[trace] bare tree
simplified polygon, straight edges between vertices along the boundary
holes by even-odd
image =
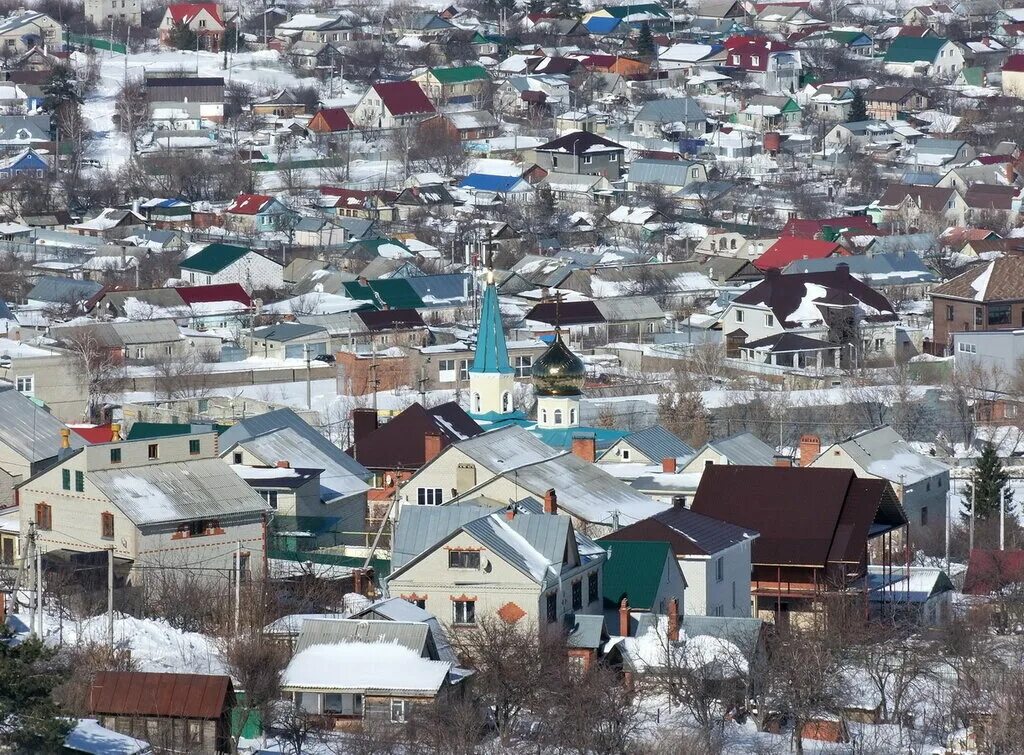
[[[132,156],[138,151],[139,141],[142,136],[151,126],[150,112],[145,87],[142,81],[137,79],[130,79],[123,84],[115,99],[115,115],[118,120],[118,128],[127,136]]]
[[[211,361],[215,356],[191,348],[169,355],[165,354],[153,363],[157,393],[164,399],[201,398],[209,395],[211,388]]]
[[[241,634],[228,636],[221,643],[221,655],[231,676],[245,692],[244,700],[239,706],[241,720],[246,720],[251,713],[258,713],[262,720],[271,720],[274,713],[274,703],[279,699],[282,674],[289,659],[289,652],[287,647],[263,634],[260,628],[250,628]],[[237,749],[237,735],[234,744]]]
[[[101,345],[93,333],[87,328],[77,329],[69,336],[64,339],[63,344],[72,356],[77,366],[77,371],[83,380],[87,398],[87,414],[91,421],[103,421],[103,408],[106,403],[120,398],[126,388],[126,373],[122,360],[114,358],[109,350]]]

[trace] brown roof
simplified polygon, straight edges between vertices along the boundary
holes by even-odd
[[[955,191],[954,189],[918,185],[898,184],[890,184],[878,201],[879,206],[885,208],[898,206],[909,196],[919,205],[922,210],[937,212],[944,210]]]
[[[230,677],[222,675],[211,675],[101,671],[96,674],[90,693],[90,712],[94,714],[153,716],[196,719],[219,719],[233,703],[234,693]]]
[[[888,483],[881,480],[860,480],[851,470],[818,468],[791,468],[710,464],[704,471],[692,505],[693,511],[759,531],[761,536],[752,544],[752,562],[758,564],[822,567],[836,562],[861,563],[870,534],[906,524],[905,513],[888,490]]]
[[[418,403],[412,403],[409,407],[386,423],[369,431],[365,436],[357,438],[356,443],[346,451],[365,466],[372,469],[395,470],[420,469],[426,462],[425,436],[429,433],[440,434],[440,445],[442,449],[459,440],[480,435],[484,430],[455,402],[450,402],[427,409]]]
[[[1012,186],[989,185],[980,183],[971,185],[967,190],[964,196],[964,200],[969,207],[977,209],[1011,210],[1013,199],[1017,196],[1019,188]]]
[[[888,87],[878,87],[865,94],[865,101],[890,102],[900,102],[915,92],[920,91],[912,87],[904,87],[890,86]]]
[[[934,296],[964,299],[981,302],[1012,301],[1024,300],[1024,257],[1016,256],[1005,256],[977,265],[966,272],[935,288],[930,292]]]

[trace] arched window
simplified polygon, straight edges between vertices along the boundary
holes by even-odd
[[[730,248],[732,249],[736,249],[737,245],[737,241],[736,239],[732,239],[730,243]]]
[[[542,424],[547,424],[548,420],[548,416],[547,411],[546,409],[543,409],[541,413],[541,420]]]
[[[570,409],[570,424],[575,425],[577,421],[577,416],[576,409]]]
[[[558,425],[562,425],[562,420],[563,414],[561,409],[555,409],[554,412],[554,424]]]
[[[505,414],[511,410],[511,400],[510,393],[504,392],[502,395],[502,410]]]
[[[479,393],[473,393],[473,411],[476,413],[480,413],[481,409],[481,398]]]
[[[719,248],[722,250],[726,249],[727,240],[725,238],[721,238],[720,240],[719,238]]]

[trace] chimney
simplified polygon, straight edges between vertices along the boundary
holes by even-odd
[[[621,601],[619,611],[619,636],[628,637],[629,635],[630,613],[628,600],[625,596]]]
[[[686,497],[683,495],[674,495],[672,498],[672,504],[673,508],[686,508]]]
[[[283,469],[290,469],[290,462],[286,460],[278,460],[276,463],[276,468]]]
[[[849,264],[845,262],[842,262],[836,265],[836,271],[842,275],[849,277],[850,275],[850,268]]]
[[[60,431],[61,440],[60,449],[70,449],[70,438],[71,430],[67,428],[62,428]]]
[[[378,428],[378,418],[377,413],[374,409],[360,408],[355,408],[352,413],[354,442],[358,447],[358,443]]]
[[[121,426],[119,423],[111,423],[111,442],[117,442],[121,440],[121,434],[120,436]]]
[[[583,460],[590,463],[594,463],[596,459],[596,438],[594,434],[590,433],[575,434],[572,438],[572,453]]]
[[[513,521],[515,517],[516,513],[516,508],[514,504],[510,504],[505,511],[505,516],[507,521]]]
[[[679,642],[679,608],[677,598],[674,597],[669,600],[668,610],[667,635],[667,639],[672,642]]]
[[[1016,176],[1015,166],[1012,161],[1008,161],[1005,165],[1005,177],[1008,184],[1013,184],[1015,180]]]
[[[713,460],[709,459],[705,461],[705,471],[711,467],[715,465],[714,464]]]
[[[805,434],[800,437],[799,452],[799,462],[801,467],[808,467],[821,451],[821,442],[819,436],[812,434]]]
[[[783,468],[788,468],[792,467],[792,460],[790,457],[780,454],[776,454],[773,458],[773,466]]]
[[[674,457],[667,457],[662,460],[662,472],[666,474],[675,474],[677,471],[677,459]]]
[[[545,493],[543,506],[545,514],[558,514],[557,497],[556,492],[554,489],[550,489]]]
[[[442,449],[442,439],[440,433],[432,431],[424,434],[424,464],[428,463],[438,456]]]

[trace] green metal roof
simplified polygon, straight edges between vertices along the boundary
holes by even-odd
[[[984,86],[984,77],[985,71],[983,67],[979,66],[973,66],[962,69],[961,74],[965,83],[971,86]]]
[[[131,427],[126,439],[133,440],[153,439],[165,437],[185,435],[200,432],[209,432],[214,429],[219,434],[224,432],[229,427],[225,425],[198,425],[182,423],[134,422]]]
[[[848,45],[863,38],[869,43],[871,42],[870,37],[864,33],[859,31],[831,31],[826,35],[830,38],[843,44]]]
[[[191,270],[209,274],[216,274],[251,251],[247,248],[218,242],[210,244],[200,251],[183,261],[180,266],[183,269]]]
[[[890,45],[883,59],[887,63],[912,63],[924,61],[931,63],[937,58],[939,50],[949,41],[941,37],[897,37]]]
[[[649,541],[599,540],[598,543],[609,553],[603,568],[603,602],[605,611],[618,608],[623,597],[627,597],[631,607],[641,610],[653,610],[667,560],[673,557],[669,543],[661,541]]]
[[[380,279],[368,281],[365,286],[358,281],[350,281],[343,284],[346,295],[353,299],[366,301],[378,309],[418,309],[424,307],[424,302],[404,278]]]
[[[490,78],[483,67],[476,65],[467,66],[446,68],[432,68],[430,72],[437,80],[443,84],[449,84],[479,80],[486,80]]]
[[[667,18],[671,15],[660,5],[653,3],[617,6],[606,6],[601,9],[614,18],[623,19],[630,16],[647,13]]]

